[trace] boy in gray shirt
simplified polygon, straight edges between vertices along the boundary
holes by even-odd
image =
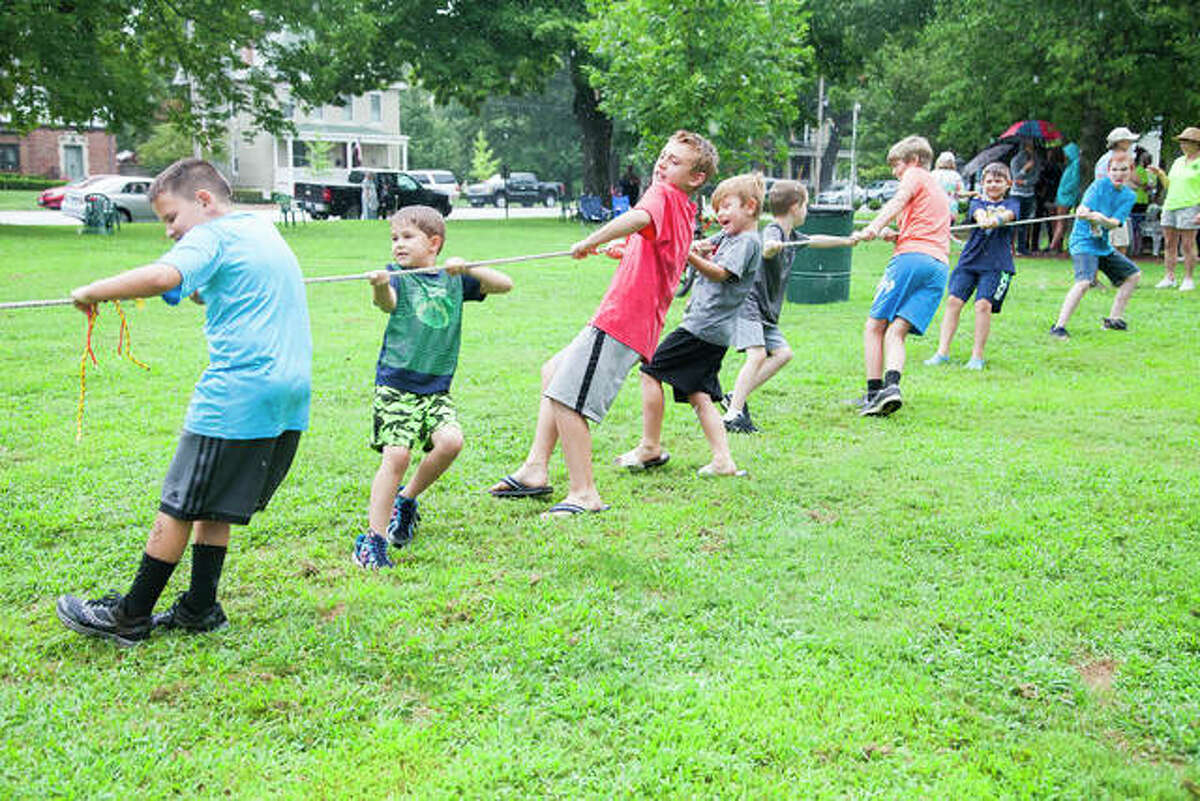
[[[724,397],[719,380],[720,365],[734,334],[735,321],[761,263],[762,246],[756,228],[764,194],[763,180],[760,175],[740,175],[719,183],[712,198],[723,232],[706,242],[695,245],[687,260],[699,273],[682,324],[659,344],[649,364],[642,365],[643,436],[637,447],[618,458],[617,464],[636,471],[664,464],[669,458],[661,445],[661,431],[665,409],[664,382],[673,386],[675,402],[692,404],[713,454],[711,462],[698,470],[701,476],[746,475],[746,471],[738,469],[730,454],[726,432],[716,402]]]

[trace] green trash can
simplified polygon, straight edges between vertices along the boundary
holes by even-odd
[[[849,296],[852,248],[802,248],[795,254],[788,280],[786,298],[790,303],[817,304],[847,301]],[[800,231],[806,234],[822,234],[836,236],[848,236],[852,233],[854,212],[850,207],[812,206]]]

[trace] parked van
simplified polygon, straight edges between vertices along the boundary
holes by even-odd
[[[426,188],[448,196],[452,205],[460,195],[459,183],[453,173],[447,170],[411,170],[407,173]]]

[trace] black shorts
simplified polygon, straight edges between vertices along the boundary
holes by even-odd
[[[192,521],[199,520],[225,522],[242,525],[248,524],[254,512],[263,510],[287,474],[297,449],[301,431],[285,431],[277,437],[245,440],[229,440],[200,435],[184,431],[163,484],[159,510],[179,520]]]
[[[989,300],[993,314],[999,314],[1008,291],[1011,286],[1012,274],[999,270],[977,270],[970,268],[958,267],[950,274],[947,293],[965,302],[970,299],[972,292],[975,292],[977,301]]]
[[[719,373],[723,358],[728,348],[701,340],[683,328],[676,328],[658,345],[649,364],[642,364],[641,371],[673,387],[674,400],[679,403],[688,403],[690,395],[704,391],[716,402],[724,396],[719,380]]]

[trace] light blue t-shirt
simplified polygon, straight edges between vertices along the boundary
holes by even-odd
[[[178,268],[183,280],[178,290],[184,298],[198,291],[206,307],[205,333],[209,348],[209,364],[196,385],[184,423],[185,431],[223,439],[253,439],[274,437],[286,430],[307,429],[310,397],[312,343],[304,288],[297,260],[273,224],[250,213],[235,212],[191,228],[159,262]]]
[[[1134,191],[1128,187],[1115,185],[1107,176],[1092,183],[1085,193],[1079,205],[1123,223],[1128,217],[1136,199]],[[1076,218],[1069,242],[1069,250],[1071,254],[1085,254],[1103,256],[1111,254],[1113,249],[1109,242],[1109,229],[1093,224],[1086,220]]]

